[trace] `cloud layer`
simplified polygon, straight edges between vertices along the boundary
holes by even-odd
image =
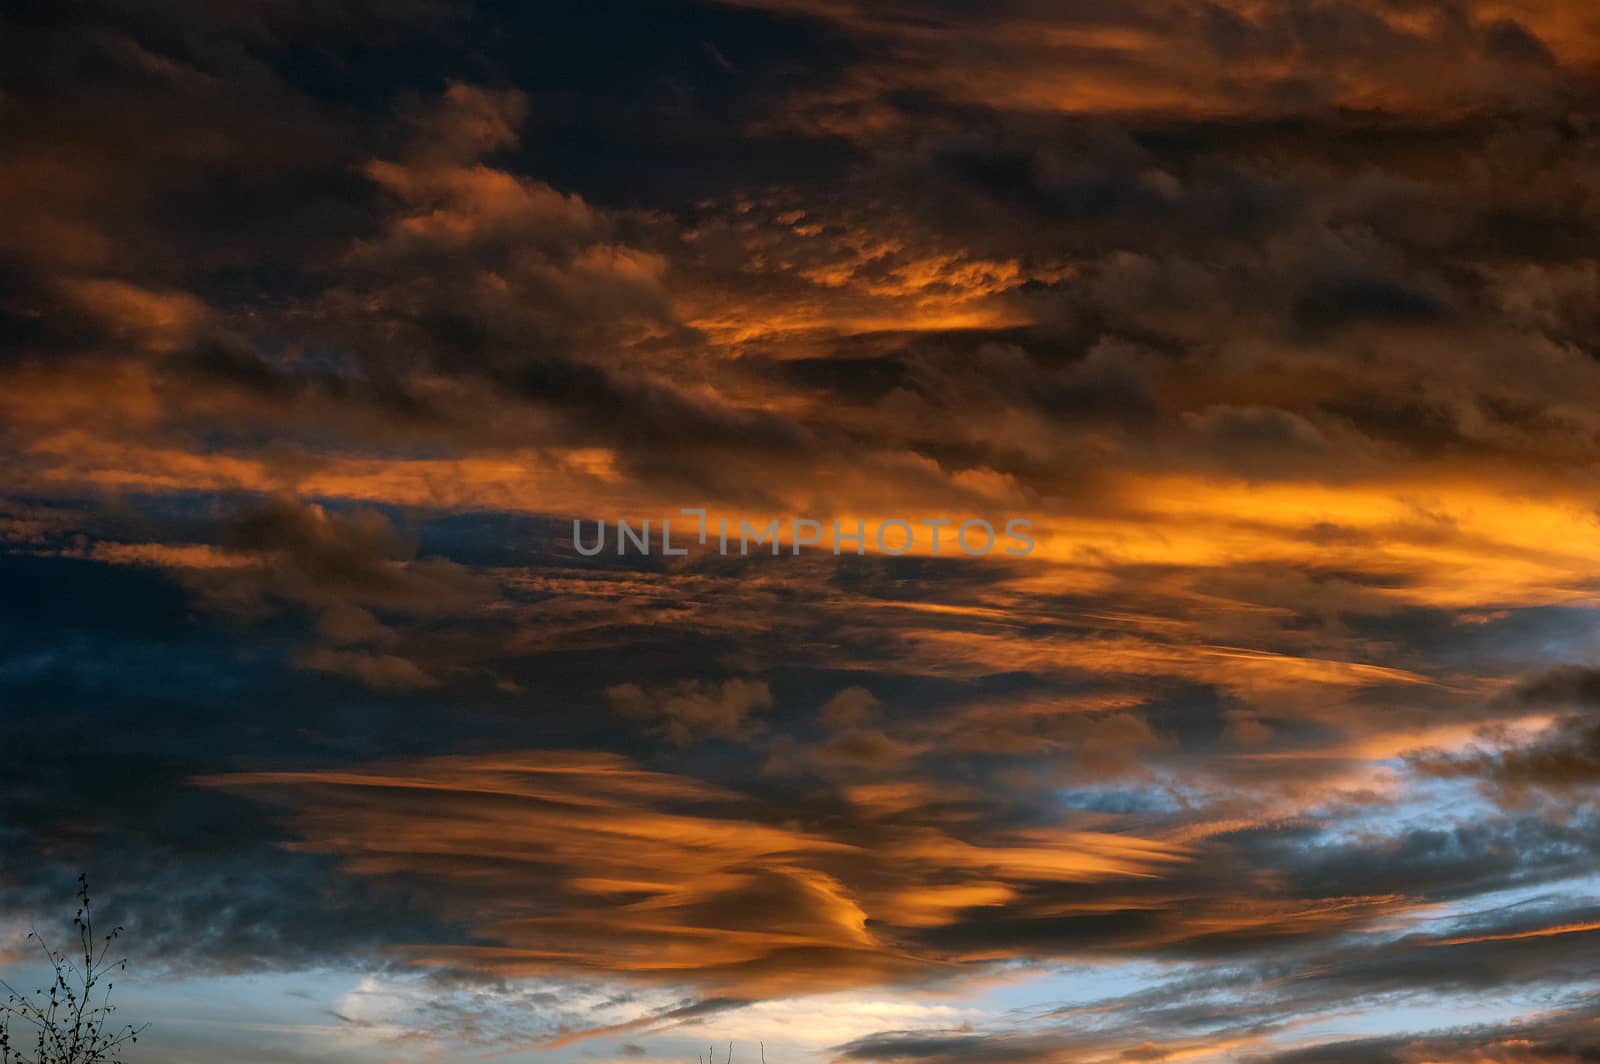
[[[483,4],[164,3],[123,11],[81,3],[8,11],[0,54],[0,191],[21,207],[0,234],[0,906],[35,911],[89,864],[153,964],[214,981],[343,970],[358,982],[227,1043],[174,1036],[173,1059],[412,1059],[416,1053],[680,1054],[705,1033],[769,1032],[801,1053],[832,1060],[1570,1062],[1596,1059],[1597,913],[1596,463],[1600,456],[1596,17],[1579,2],[866,3],[784,0],[538,11]],[[906,553],[722,553],[688,535],[687,506],[736,522],[1027,519],[1037,546],[1027,557],[936,550],[921,530]],[[571,525],[651,519],[651,553],[581,555]]]

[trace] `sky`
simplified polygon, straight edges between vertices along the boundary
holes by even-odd
[[[0,19],[0,973],[25,983],[39,971],[28,929],[59,938],[81,872],[128,955],[117,1018],[149,1025],[129,1064],[734,1061],[746,1064],[1584,1064],[1600,1057],[1600,12],[1587,0],[600,0],[582,5],[439,0],[9,0]]]

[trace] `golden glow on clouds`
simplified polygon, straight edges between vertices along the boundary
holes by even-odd
[[[101,177],[59,114],[60,146],[38,158],[0,158],[0,190],[37,207],[0,244],[35,281],[0,322],[22,339],[0,359],[0,546],[21,558],[163,570],[209,619],[305,628],[281,658],[347,700],[503,714],[524,747],[549,715],[616,731],[620,753],[504,750],[386,762],[339,737],[353,764],[307,771],[300,752],[198,781],[282,807],[293,849],[333,858],[345,874],[404,885],[462,940],[391,943],[405,962],[499,976],[633,981],[749,1000],[834,991],[858,994],[826,1050],[900,1020],[865,988],[975,982],[1063,960],[1232,958],[1280,945],[1311,982],[1327,949],[1407,928],[1469,873],[1370,872],[1505,826],[1448,822],[1409,849],[1388,837],[1418,792],[1408,757],[1558,740],[1569,719],[1526,700],[1525,674],[1593,653],[1600,372],[1594,356],[1592,89],[1600,21],[1582,0],[1476,0],[1450,5],[1161,0],[1059,5],[750,0],[737,12],[837,49],[760,94],[710,38],[689,49],[731,78],[739,164],[688,203],[654,199],[716,158],[717,105],[638,103],[639,121],[694,132],[662,174],[640,173],[636,194],[581,194],[538,169],[576,113],[570,102],[451,82],[437,98],[407,101],[349,145],[310,144],[340,190],[295,232],[237,235],[187,272],[177,235],[124,227],[174,197],[165,178]],[[673,519],[678,546],[690,540],[686,505],[729,521],[913,522],[906,559],[834,557],[825,543],[781,556],[574,560],[563,541],[570,520]],[[1295,1026],[1288,1018],[1237,1029],[1061,1044],[1008,1035],[978,1050],[1024,1063],[1236,1059]],[[556,529],[554,540],[474,543],[475,563],[425,555],[408,530],[443,516],[466,528]],[[971,560],[923,521],[1029,520],[1033,553]],[[1463,950],[1581,945],[1600,924],[1562,914],[1536,930],[1487,930],[1424,942]],[[607,1016],[544,1043],[672,1028],[673,1019]],[[758,165],[786,140],[834,164],[826,180]],[[1472,1055],[1420,1046],[1416,1060],[1518,1060],[1517,1042]],[[339,119],[309,104],[293,123],[336,142]],[[273,163],[268,136],[221,188]],[[592,691],[562,686],[598,658],[608,674]],[[1312,848],[1358,852],[1320,876]],[[1488,867],[1482,880],[1502,887],[1527,869]],[[183,519],[125,519],[167,505]],[[584,170],[554,151],[551,174]]]
[[[509,974],[572,970],[721,985],[732,993],[759,995],[953,975],[957,959],[911,952],[897,941],[896,929],[928,928],[951,922],[967,909],[1004,904],[1029,884],[1152,877],[1187,858],[1181,847],[1122,834],[1034,829],[975,845],[934,824],[876,824],[873,842],[850,834],[759,822],[739,812],[738,798],[684,777],[645,771],[612,754],[543,753],[442,758],[370,772],[242,773],[199,780],[290,806],[302,849],[337,855],[352,874],[415,877],[473,895],[476,932],[504,945],[407,949],[421,963],[468,964]],[[680,804],[706,812],[669,812]]]
[[[1451,946],[1485,942],[1514,941],[1572,934],[1581,934],[1600,930],[1600,921],[1562,925],[1520,932],[1459,937],[1430,942],[1434,946]]]
[[[881,91],[909,86],[966,103],[1067,113],[1206,117],[1294,113],[1332,107],[1456,115],[1479,105],[1538,95],[1550,75],[1527,55],[1494,51],[1491,32],[1507,18],[1527,27],[1558,61],[1582,70],[1600,58],[1600,25],[1581,0],[1544,4],[1482,1],[1447,9],[1359,4],[1326,12],[1267,0],[1235,0],[1221,5],[1143,0],[1114,9],[1011,6],[920,12],[914,5],[800,0],[737,0],[751,6],[818,16],[879,47],[882,55],[857,69],[853,95],[837,97],[820,110],[878,116],[868,102]],[[866,136],[883,130],[858,119],[829,129]],[[823,100],[801,97],[801,113]],[[1462,62],[1461,49],[1475,53]]]

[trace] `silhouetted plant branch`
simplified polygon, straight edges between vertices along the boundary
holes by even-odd
[[[698,1064],[717,1064],[714,1045],[708,1049],[708,1053],[697,1057]],[[731,1064],[733,1053],[733,1042],[729,1042],[727,1052],[721,1064]],[[761,1064],[766,1064],[764,1053],[764,1043],[760,1043],[761,1051]]]
[[[79,941],[72,954],[52,949],[37,931],[29,932],[28,941],[37,943],[51,971],[50,985],[25,995],[0,978],[7,999],[0,1007],[0,1064],[121,1064],[123,1047],[132,1044],[149,1026],[109,1025],[117,1007],[109,1003],[114,984],[108,976],[126,970],[126,958],[111,959],[111,951],[124,930],[118,925],[101,939],[95,937],[86,875],[79,877],[79,908],[73,922]],[[14,1039],[14,1028],[31,1032],[32,1051],[26,1051]]]

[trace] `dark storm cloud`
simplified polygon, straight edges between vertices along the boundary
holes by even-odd
[[[329,42],[354,40],[353,27],[295,5],[245,4],[226,16],[192,4],[143,8],[137,15],[96,4],[24,4],[7,10],[6,87],[12,101],[3,118],[17,152],[10,156],[2,178],[15,195],[28,195],[35,209],[12,234],[14,253],[68,268],[111,268],[136,262],[142,276],[189,280],[206,270],[225,291],[235,277],[253,284],[283,277],[306,252],[326,256],[335,243],[364,224],[358,185],[346,171],[362,152],[360,133],[284,79],[264,53],[296,33],[326,34]],[[421,7],[394,11],[393,31],[404,38],[407,24],[424,34],[430,12]],[[62,77],[72,77],[76,92],[58,93]]]
[[[895,128],[895,103],[905,97],[1005,109],[1141,115],[1177,112],[1196,116],[1317,115],[1336,110],[1450,112],[1461,108],[1524,107],[1548,103],[1585,74],[1584,66],[1594,47],[1592,31],[1574,18],[1577,7],[1560,3],[1516,21],[1491,6],[1463,2],[1425,11],[1352,2],[1258,8],[1235,4],[1003,5],[981,8],[960,4],[908,7],[805,0],[748,0],[748,7],[811,14],[831,21],[865,46],[847,81],[833,91],[797,94],[789,115],[795,125],[831,127],[861,138]]]
[[[1471,1026],[1450,1030],[1377,1038],[1346,1040],[1258,1057],[1262,1064],[1402,1064],[1424,1055],[1438,1059],[1515,1064],[1587,1064],[1600,1058],[1590,1027],[1594,1022],[1592,1009],[1569,1016],[1558,1015],[1542,1025],[1522,1023],[1503,1026]]]
[[[1458,1061],[1474,1064],[1581,1064],[1600,1058],[1593,1041],[1594,1005],[1588,1004],[1529,1021],[1503,1025],[1471,1025],[1381,1037],[1321,1040],[1288,1051],[1253,1048],[1271,1028],[1226,1028],[1209,1039],[1151,1041],[1124,1049],[1111,1037],[1070,1033],[1040,1034],[1030,1031],[983,1033],[885,1032],[835,1047],[843,1059],[866,1061],[904,1061],[952,1064],[1008,1060],[1049,1061],[1099,1059],[1110,1053],[1125,1061],[1159,1061],[1182,1058],[1197,1051],[1220,1048],[1251,1064],[1400,1064],[1421,1059]]]
[[[1598,855],[1582,824],[1559,826],[1526,816],[1506,820],[1416,828],[1388,837],[1378,850],[1355,845],[1321,845],[1306,850],[1292,845],[1295,839],[1263,840],[1262,862],[1282,865],[1297,890],[1331,896],[1386,895],[1402,892],[1434,902],[1456,901],[1480,894],[1537,886],[1540,882],[1584,875]]]
[[[1452,755],[1419,755],[1414,764],[1423,772],[1446,778],[1480,779],[1502,801],[1516,806],[1543,795],[1566,801],[1585,798],[1600,782],[1600,719],[1595,711],[1600,705],[1600,674],[1584,666],[1564,666],[1527,680],[1512,695],[1527,706],[1570,708],[1577,705],[1579,712],[1566,712],[1528,741],[1518,742],[1503,737],[1497,744],[1492,736],[1478,751]]]
[[[1386,941],[1358,940],[1312,953],[1302,953],[1298,944],[1285,943],[1282,954],[1245,963],[1211,964],[1179,970],[1154,988],[1122,997],[1096,999],[1005,1028],[962,1032],[886,1031],[837,1048],[849,1058],[871,1060],[984,1060],[997,1058],[1094,1059],[1110,1051],[1122,1059],[1172,1060],[1198,1048],[1222,1049],[1247,1060],[1357,1060],[1370,1049],[1378,1060],[1416,1059],[1407,1053],[1449,1054],[1457,1047],[1483,1048],[1486,1059],[1566,1060],[1560,1050],[1592,1043],[1584,1029],[1591,1021],[1593,1001],[1564,991],[1593,977],[1590,940],[1598,926],[1593,905],[1576,911],[1553,906],[1497,914],[1474,929],[1449,930]],[[1412,1033],[1393,1039],[1331,1041],[1318,1037],[1306,1048],[1288,1052],[1265,1049],[1265,1037],[1291,1033],[1296,1018],[1428,995],[1459,994],[1463,1002],[1488,992],[1508,992],[1519,986],[1547,995],[1554,1008],[1506,1029],[1488,1027]],[[1525,1058],[1500,1055],[1490,1048],[1504,1044],[1502,1052],[1531,1054]]]
[[[618,444],[643,474],[669,476],[673,462],[683,463],[685,478],[697,455],[754,450],[784,461],[800,458],[815,445],[808,429],[784,417],[694,400],[664,384],[618,379],[606,371],[582,362],[544,359],[518,365],[505,382],[511,392],[530,401],[551,406],[572,420],[567,439],[573,442],[589,441],[598,444]]]
[[[291,968],[374,948],[401,926],[418,939],[457,937],[433,915],[407,910],[403,892],[342,887],[325,861],[263,856],[282,832],[255,806],[198,794],[185,781],[195,773],[285,749],[282,728],[301,734],[300,751],[374,742],[374,725],[400,711],[394,704],[365,713],[339,701],[338,692],[282,680],[288,633],[258,629],[247,646],[184,603],[181,590],[152,571],[77,560],[5,558],[1,567],[7,594],[0,618],[8,649],[0,659],[0,704],[4,704],[0,807],[0,904],[9,912],[46,914],[58,911],[78,870],[88,872],[107,913],[130,928],[130,944],[141,966],[232,971]]]
[[[1297,325],[1312,334],[1363,323],[1430,324],[1442,320],[1444,312],[1437,299],[1425,292],[1391,281],[1358,277],[1347,279],[1333,279],[1311,287],[1295,300],[1291,313]]]
[[[1590,710],[1600,704],[1600,670],[1574,665],[1559,667],[1525,681],[1515,692],[1515,696],[1528,704],[1538,706],[1576,704]]]
[[[1259,240],[1289,224],[1305,210],[1305,192],[1291,181],[1242,160],[1209,153],[1180,154],[1166,150],[1138,130],[1103,121],[1017,117],[996,130],[930,135],[905,153],[884,152],[876,163],[887,187],[912,206],[937,233],[962,236],[969,244],[1026,256],[1140,249],[1202,247]]]
[[[837,1048],[845,1059],[875,1061],[970,1061],[980,1064],[991,1062],[1051,1060],[1061,1052],[1061,1047],[1046,1040],[1025,1037],[964,1034],[933,1035],[906,1033],[889,1033],[871,1036]]]
[[[1495,785],[1505,797],[1513,800],[1529,791],[1543,790],[1559,794],[1581,793],[1600,784],[1600,724],[1589,718],[1568,718],[1539,741],[1493,754],[1421,761],[1423,770],[1441,775],[1479,777]]]

